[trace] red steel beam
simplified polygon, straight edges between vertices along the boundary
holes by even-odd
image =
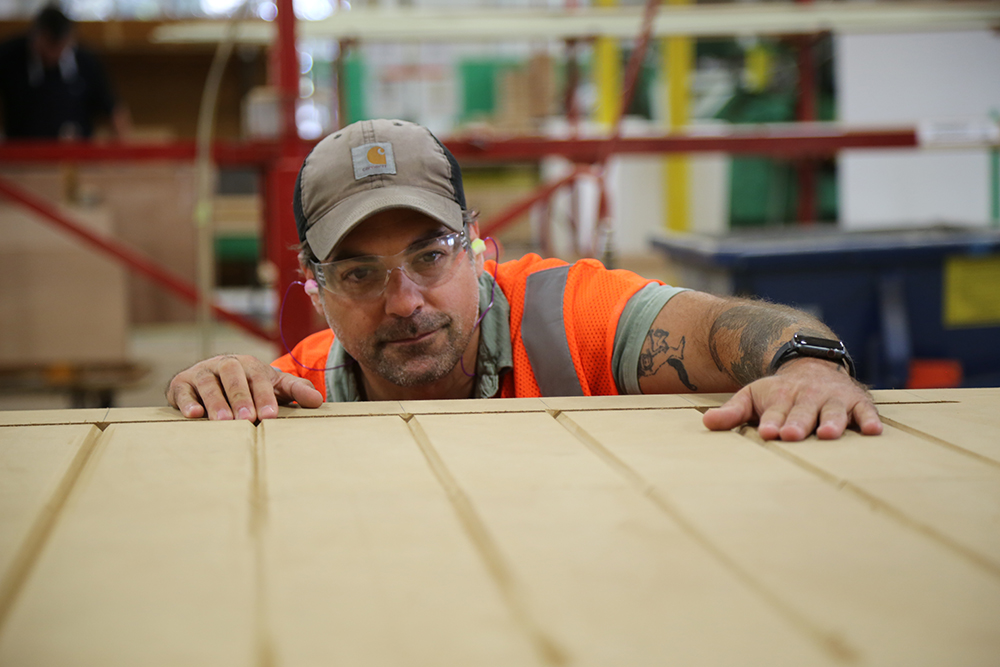
[[[623,121],[634,96],[637,85],[642,64],[644,60],[660,0],[647,0],[644,11],[642,26],[629,60],[626,67],[623,91],[618,114],[616,118],[612,134],[614,138],[620,137]]]
[[[542,137],[465,136],[443,139],[444,143],[458,159],[477,161],[535,160],[547,156],[561,156],[579,162],[595,162],[610,149],[612,153],[718,152],[786,156],[829,156],[843,149],[874,148],[914,148],[919,145],[915,128],[894,128],[875,130],[844,130],[785,126],[737,130],[726,135],[713,136],[676,134],[650,137],[632,137],[613,139],[557,139]],[[0,163],[136,161],[192,161],[195,153],[194,141],[167,144],[119,144],[34,142],[0,142]],[[214,146],[215,159],[219,164],[268,166],[281,155],[281,145],[276,142],[221,143]],[[297,149],[301,160],[313,144],[299,141]]]
[[[192,304],[198,302],[198,291],[194,284],[159,264],[145,254],[114,238],[98,234],[76,221],[42,198],[28,192],[0,177],[0,193],[37,213],[44,219],[59,228],[74,235],[89,245],[136,272],[141,274]],[[247,318],[213,305],[212,310],[219,318],[229,322],[264,340],[276,342],[276,337]]]
[[[158,161],[194,161],[196,153],[195,141],[178,141],[164,144],[38,141],[15,141],[0,142],[0,163],[59,162],[96,162],[129,161],[141,162]],[[218,165],[265,165],[277,158],[280,152],[280,145],[276,142],[256,141],[252,142],[216,142],[213,147],[213,159]]]
[[[516,202],[500,213],[482,224],[480,235],[484,238],[498,232],[527,212],[536,204],[547,199],[560,188],[573,182],[581,175],[592,171],[590,166],[577,165],[569,174],[562,178],[539,187],[536,191]]]
[[[540,137],[469,137],[448,139],[444,142],[458,160],[532,160],[551,155],[558,155],[577,162],[596,162],[611,149],[610,153],[677,153],[716,152],[789,156],[828,156],[844,149],[871,148],[914,148],[918,146],[916,130],[911,128],[869,130],[775,129],[741,131],[719,136],[673,135],[653,137],[630,137],[614,139],[587,139],[565,140]]]

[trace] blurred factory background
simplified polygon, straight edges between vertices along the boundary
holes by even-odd
[[[429,126],[452,150],[463,167],[467,199],[509,260],[529,251],[570,259],[588,255],[653,278],[714,292],[760,296],[811,310],[824,318],[852,349],[864,380],[876,387],[997,386],[1000,378],[1000,2],[710,2],[613,0],[64,0],[54,4],[76,21],[78,39],[99,57],[132,121],[124,138],[99,127],[92,140],[6,140],[0,144],[0,408],[162,404],[162,390],[172,373],[213,352],[248,352],[270,359],[319,324],[299,291],[290,291],[279,331],[277,310],[296,271],[290,190],[302,158],[317,139],[357,119],[399,117]],[[43,4],[39,0],[0,0],[0,40],[24,33]]]

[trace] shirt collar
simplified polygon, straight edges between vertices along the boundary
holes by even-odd
[[[68,47],[62,53],[57,67],[63,81],[70,81],[75,78],[78,72],[78,66],[74,47]],[[28,70],[28,76],[30,85],[34,87],[42,84],[44,80],[44,67],[39,56],[35,53],[33,49],[29,49]]]

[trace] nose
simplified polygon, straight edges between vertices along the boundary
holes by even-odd
[[[420,287],[409,277],[401,267],[396,267],[391,272],[384,292],[386,313],[400,317],[409,317],[419,310],[424,303],[423,294]]]

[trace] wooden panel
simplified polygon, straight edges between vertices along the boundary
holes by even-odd
[[[899,390],[873,390],[871,393],[876,405],[904,403],[933,403],[941,401],[937,396],[922,395],[918,392]],[[719,407],[733,395],[728,393],[707,393],[705,394],[689,394],[677,395],[692,405],[699,407]]]
[[[410,414],[435,414],[501,412],[540,412],[546,410],[546,405],[539,398],[513,398],[509,399],[472,399],[405,401],[400,402],[404,411]]]
[[[994,665],[1000,648],[1000,579],[934,539],[766,449],[734,433],[708,433],[697,415],[682,411],[625,411],[616,413],[564,412],[563,419],[609,452],[608,461],[636,485],[651,484],[668,508],[672,508],[725,559],[774,596],[774,601],[843,649],[843,655],[867,664]],[[850,433],[845,440],[830,445],[853,449],[877,444],[877,440]]]
[[[56,513],[63,502],[89,448],[100,432],[93,426],[82,425],[68,426],[9,427],[0,430],[0,623],[3,618],[49,532]]]
[[[329,417],[355,416],[400,415],[405,411],[398,401],[379,401],[377,402],[326,403],[315,409],[296,407],[279,407],[279,417],[300,418]]]
[[[703,394],[685,394],[680,396],[690,404],[697,407],[706,407],[711,408],[720,406],[728,400],[733,395],[730,393],[707,393]]]
[[[904,392],[886,390],[886,393],[892,395],[903,393],[912,395],[926,401],[941,402],[952,402],[973,403],[991,402],[995,406],[1000,399],[1000,388],[955,388],[951,389],[915,389]]]
[[[682,408],[691,408],[693,404],[681,395],[662,394],[664,395],[634,395],[612,396],[599,396],[579,398],[575,397],[549,397],[541,399],[547,407],[558,410],[577,409],[599,410],[614,409]]]
[[[823,441],[812,438],[800,443],[770,443],[769,447],[775,447],[829,475],[832,483],[849,485],[867,498],[879,501],[886,508],[901,512],[902,518],[925,528],[988,567],[1000,578],[1000,467],[889,426],[879,438],[866,438],[852,434],[838,441]],[[998,530],[983,530],[992,525]]]
[[[921,434],[940,444],[951,445],[979,455],[1000,464],[1000,430],[997,423],[1000,416],[1000,390],[980,390],[974,394],[962,390],[950,395],[961,402],[937,404],[933,410],[922,409],[918,406],[899,405],[880,408],[882,415],[891,420],[893,424],[912,433]]]
[[[248,424],[197,422],[113,425],[102,435],[59,517],[58,523],[5,623],[0,640],[0,664],[99,665],[210,665],[251,664],[255,647],[253,552],[250,537],[253,428]]]
[[[546,413],[414,416],[410,426],[427,440],[423,445],[441,458],[441,470],[468,501],[469,522],[478,524],[516,592],[511,597],[522,600],[525,612],[552,647],[552,654],[574,665],[752,664],[831,664],[837,661],[707,553],[700,544],[594,456]],[[697,411],[668,410],[628,412],[653,416],[687,411],[697,420]],[[584,413],[598,422],[614,413],[596,411]]]
[[[0,411],[0,427],[32,425],[81,424],[89,424],[103,422],[108,414],[108,408],[92,408],[90,409],[39,410],[22,410]]]
[[[265,422],[262,426],[269,505],[265,546],[267,613],[272,629],[275,662],[285,665],[530,665],[539,663],[528,635],[502,599],[498,582],[493,581],[401,417],[345,417],[334,419]]]
[[[131,423],[177,421],[187,421],[176,408],[165,406],[159,407],[123,408],[109,408],[103,421],[109,423]]]

